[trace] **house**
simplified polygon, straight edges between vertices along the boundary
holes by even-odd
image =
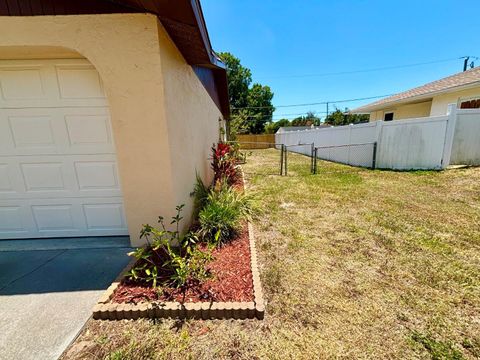
[[[370,121],[382,120],[387,121],[401,119],[435,116],[445,115],[449,104],[457,104],[459,108],[480,108],[480,67],[477,67],[406,91],[374,102],[358,108],[351,110],[351,113],[360,114],[370,114]]]
[[[129,235],[133,245],[140,245],[139,232],[143,223],[156,224],[159,215],[172,216],[177,204],[186,204],[185,218],[192,213],[193,200],[190,196],[197,172],[206,182],[212,178],[208,160],[212,144],[218,141],[220,130],[229,113],[225,67],[212,50],[199,0],[86,0],[80,1],[56,0],[0,1],[0,147],[0,239]]]

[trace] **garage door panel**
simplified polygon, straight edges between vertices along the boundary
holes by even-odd
[[[75,171],[76,173],[78,186],[81,191],[90,190],[119,190],[119,182],[115,162],[111,161],[82,161],[80,162],[75,162]]]
[[[123,229],[127,227],[124,220],[124,215],[123,204],[119,203],[106,204],[84,204],[83,207],[85,215],[87,222],[87,226],[89,230],[99,231],[103,230],[103,231]]]
[[[45,75],[46,67],[34,62],[33,64],[29,65],[0,66],[0,79],[1,99],[3,104],[15,104],[19,105],[23,102],[31,102],[31,100],[45,100],[49,98],[48,90],[48,86],[45,81],[46,77]]]
[[[27,232],[26,227],[24,224],[24,217],[22,213],[22,206],[0,206],[0,234],[7,232],[14,232],[16,233]]]
[[[21,238],[83,236],[122,235],[128,234],[124,213],[122,198],[71,198],[69,199],[55,199],[15,200],[5,201],[0,207],[0,239],[15,238]]]
[[[14,144],[15,147],[28,147],[30,148],[40,146],[45,146],[50,147],[55,146],[54,137],[52,127],[52,116],[10,116],[8,118],[10,130],[11,130]]]
[[[67,191],[65,184],[63,173],[63,163],[59,162],[51,162],[47,163],[25,163],[21,164],[21,169],[26,189],[26,192],[50,191],[54,190],[61,191]]]
[[[71,59],[55,60],[2,60],[0,64],[0,108],[53,107],[84,106],[88,107],[97,106],[107,106],[107,101],[101,79],[95,68],[85,59]]]
[[[65,64],[61,65],[56,65],[55,68],[57,76],[59,92],[62,99],[105,99],[105,95],[102,82],[98,73],[92,65],[88,64]]]
[[[0,109],[0,156],[15,155],[29,155],[34,154],[41,155],[70,154],[115,154],[115,150],[108,108],[66,108],[58,109],[30,108],[28,109]]]
[[[64,156],[60,155],[50,156],[40,156],[0,157],[0,176],[0,199],[52,198],[57,197],[121,197],[121,189],[115,154],[103,154],[101,155],[74,155]]]
[[[23,238],[77,236],[126,235],[127,231],[109,111],[101,79],[94,67],[86,59],[46,60],[0,60],[0,238]]]
[[[86,114],[82,115],[65,115],[65,122],[71,146],[79,148],[82,146],[106,145],[108,150],[110,150],[112,143],[112,136],[108,124],[110,120],[107,115],[89,115]]]
[[[40,232],[51,231],[75,231],[76,227],[74,221],[73,204],[64,204],[62,205],[36,205],[32,206],[32,210],[37,227]]]
[[[12,180],[9,169],[9,164],[5,163],[0,163],[0,193],[11,193],[16,191],[13,183]]]

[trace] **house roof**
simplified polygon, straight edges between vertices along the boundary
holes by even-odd
[[[371,103],[349,111],[352,113],[366,113],[387,107],[391,105],[395,105],[403,103],[408,103],[419,102],[423,100],[429,100],[435,95],[461,90],[473,87],[480,86],[480,66],[472,69],[449,76],[403,92],[394,95]]]
[[[157,16],[188,64],[190,64],[211,97],[226,118],[230,112],[229,106],[227,81],[225,66],[214,52],[211,45],[199,0],[84,0],[80,1],[62,0],[38,0],[22,1],[0,0],[0,16],[68,15],[83,14],[120,13],[151,13]]]

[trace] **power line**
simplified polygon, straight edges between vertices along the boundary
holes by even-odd
[[[257,77],[258,79],[267,78],[273,79],[280,78],[295,78],[318,77],[331,76],[352,74],[359,73],[363,73],[388,70],[404,68],[434,64],[439,63],[449,62],[465,58],[466,57],[458,57],[456,58],[452,58],[425,62],[397,65],[388,66],[375,68],[363,69],[349,71],[345,71],[325,73],[309,74],[289,75],[267,76],[263,76]],[[474,55],[470,57],[475,58]]]
[[[287,119],[289,120],[293,120],[298,118],[302,116],[305,117],[309,115],[310,113],[319,118],[326,116],[328,111],[308,111],[306,112],[299,113],[279,114],[272,114],[270,117],[269,115],[259,116],[253,115],[242,118],[242,120],[249,121],[263,120],[266,119],[274,121],[279,120]],[[328,114],[330,114],[338,110],[338,108],[335,109],[335,110],[328,112]],[[277,117],[278,115],[278,118],[274,118],[272,117]],[[319,116],[316,115],[321,115]],[[294,117],[291,116],[296,116]]]
[[[326,113],[326,111],[318,111],[310,110],[310,111],[298,113],[294,113],[278,114],[273,114],[273,116],[283,116],[298,115],[302,115],[306,114],[311,113],[315,114]]]
[[[272,117],[277,116],[288,116],[303,115],[307,115],[310,113],[314,115],[321,114],[325,114],[328,112],[324,111],[309,110],[309,111],[297,113],[291,113],[277,114],[273,114],[271,115]],[[259,116],[255,115],[252,115],[244,117],[247,118],[268,118],[271,116],[267,115]]]
[[[348,99],[335,100],[327,101],[323,101],[311,103],[296,104],[282,105],[276,105],[273,107],[277,108],[297,107],[304,106],[323,105],[330,104],[341,103],[358,101],[367,100],[385,97],[394,95],[396,94],[386,94],[384,95],[380,95],[368,97]],[[257,107],[234,107],[230,108],[233,110],[250,109],[267,109],[272,107],[273,106],[261,106]]]

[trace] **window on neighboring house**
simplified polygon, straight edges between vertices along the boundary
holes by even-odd
[[[387,112],[385,113],[384,114],[384,121],[392,121],[394,116],[394,113],[392,112]]]
[[[462,100],[461,100],[460,104],[460,108],[463,109],[471,109],[480,108],[480,98],[472,98],[474,99]]]

